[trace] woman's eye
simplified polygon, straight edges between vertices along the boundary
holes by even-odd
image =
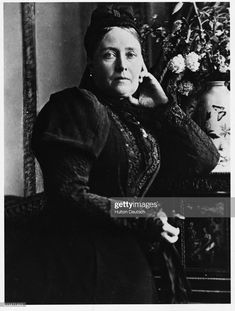
[[[115,57],[115,53],[114,52],[108,51],[109,52],[105,52],[103,55],[103,58],[106,59],[111,59]]]
[[[137,54],[133,52],[129,52],[126,54],[127,58],[132,59],[130,58],[134,58],[138,55]]]

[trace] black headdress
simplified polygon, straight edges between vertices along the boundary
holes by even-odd
[[[85,35],[84,42],[88,57],[92,57],[92,56],[98,45],[107,31],[107,28],[112,27],[125,27],[134,28],[139,34],[139,31],[133,11],[132,7],[128,6],[122,6],[117,4],[113,4],[108,6],[106,5],[99,5],[97,9],[92,13],[91,20],[90,24]]]

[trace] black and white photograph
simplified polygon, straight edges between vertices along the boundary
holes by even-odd
[[[164,305],[169,310],[171,304],[196,305],[210,304],[231,307],[231,216],[231,147],[230,18],[230,2],[75,2],[3,2],[3,17],[4,149],[4,296],[0,306],[39,306],[62,305],[95,306],[134,305]]]

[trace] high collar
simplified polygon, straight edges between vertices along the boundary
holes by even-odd
[[[132,109],[136,109],[140,108],[140,105],[131,103],[129,99],[124,97],[119,97],[121,98],[116,97],[112,97],[108,96],[102,92],[98,90],[93,90],[94,95],[96,95],[96,96],[100,102],[106,106],[109,106],[113,108],[111,109],[117,110],[121,110],[123,111]]]

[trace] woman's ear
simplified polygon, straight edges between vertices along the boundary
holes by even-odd
[[[88,63],[87,65],[84,72],[82,77],[81,79],[80,86],[78,87],[90,90],[94,89],[93,88],[93,82],[92,73],[91,68],[90,70]]]
[[[143,59],[142,57],[142,65],[139,77],[139,83],[142,84],[143,82],[143,80],[145,76],[148,72],[147,68]]]
[[[148,72],[147,66],[146,65],[143,59],[142,69],[141,72],[145,74],[149,73]]]

